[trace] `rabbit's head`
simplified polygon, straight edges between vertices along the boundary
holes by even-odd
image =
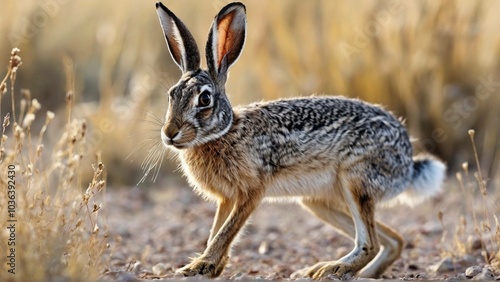
[[[162,3],[158,2],[156,8],[171,56],[182,72],[182,76],[178,83],[168,90],[168,107],[165,119],[165,123],[161,131],[161,137],[164,144],[173,146],[179,149],[200,145],[221,137],[229,131],[233,120],[233,112],[225,92],[225,85],[228,69],[237,59],[243,47],[246,34],[246,23],[245,6],[240,3],[231,3],[224,7],[216,16],[209,31],[206,47],[207,70],[200,68],[200,55],[195,41],[192,35],[183,23],[168,9]]]

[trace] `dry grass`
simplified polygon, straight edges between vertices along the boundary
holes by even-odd
[[[82,159],[92,153],[84,150],[87,130],[85,121],[71,118],[72,93],[68,91],[67,104],[68,113],[66,126],[59,136],[59,141],[52,151],[46,153],[44,144],[46,131],[54,117],[53,112],[39,113],[41,106],[37,100],[32,98],[29,91],[23,89],[18,115],[13,111],[3,116],[2,137],[0,145],[0,185],[2,189],[0,196],[0,205],[7,208],[9,201],[15,201],[15,208],[11,206],[8,211],[2,208],[2,226],[14,224],[15,228],[11,232],[4,228],[0,234],[0,253],[9,255],[15,247],[15,264],[9,265],[2,262],[0,281],[53,281],[59,277],[75,281],[85,276],[88,280],[96,280],[103,271],[103,253],[106,248],[106,229],[99,215],[105,189],[105,172],[103,164],[98,160],[98,164],[94,167],[93,179],[86,189],[82,189],[81,168]],[[14,90],[15,80],[21,61],[19,50],[13,49],[8,72],[2,84],[2,100],[15,96],[6,89]],[[40,132],[32,132],[32,124],[37,119],[45,119]],[[7,186],[13,193],[7,194]],[[8,78],[10,82],[10,88],[6,83]],[[12,97],[12,104],[17,102]],[[7,242],[15,242],[8,246]],[[16,222],[6,222],[10,219]]]
[[[441,240],[442,257],[448,257],[461,258],[467,255],[474,255],[478,253],[483,257],[485,263],[490,265],[499,272],[500,270],[500,223],[497,215],[500,211],[500,206],[498,202],[500,198],[496,190],[487,190],[487,181],[481,173],[480,164],[475,141],[475,130],[469,130],[468,132],[475,158],[476,165],[479,169],[473,173],[469,169],[469,165],[466,161],[462,165],[462,171],[456,173],[457,184],[461,190],[461,203],[457,203],[457,207],[465,207],[465,208],[458,219],[448,218],[444,218],[443,212],[439,212],[438,217],[443,227],[443,232]],[[445,221],[453,222],[454,231],[445,227]]]

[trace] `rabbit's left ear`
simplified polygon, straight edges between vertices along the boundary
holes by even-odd
[[[238,59],[243,47],[246,35],[246,11],[245,7],[242,3],[236,2],[227,5],[218,13],[214,20],[210,29],[206,49],[206,53],[208,69],[211,74],[215,79],[225,81],[228,68]]]
[[[199,69],[200,65],[200,57],[197,45],[192,35],[180,19],[176,17],[173,13],[160,2],[156,2],[156,9],[166,40],[171,56],[182,71],[184,73],[188,71],[194,71]]]

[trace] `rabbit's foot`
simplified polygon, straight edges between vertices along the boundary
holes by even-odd
[[[176,271],[176,274],[180,274],[186,277],[194,276],[199,274],[207,277],[212,278],[219,276],[222,272],[224,268],[225,264],[224,260],[217,262],[211,260],[207,258],[202,256],[194,259],[190,263]]]
[[[325,278],[343,279],[350,279],[355,272],[351,265],[343,262],[337,261],[332,261],[328,262],[320,262],[310,267],[305,268],[297,271],[292,274],[291,278],[311,278],[317,280]]]

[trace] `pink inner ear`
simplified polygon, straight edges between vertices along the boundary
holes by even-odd
[[[221,62],[224,56],[228,53],[229,49],[234,43],[234,38],[232,30],[230,28],[233,21],[235,11],[229,13],[222,18],[218,23],[218,31],[217,62],[217,66],[220,67]]]

